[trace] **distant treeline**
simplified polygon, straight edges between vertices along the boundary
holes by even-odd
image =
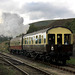
[[[27,34],[35,31],[42,30],[43,29],[52,27],[57,26],[64,26],[71,29],[73,32],[74,34],[75,32],[75,18],[71,19],[65,19],[55,20],[51,20],[41,21],[33,23],[31,23],[28,31],[27,30]]]
[[[34,32],[38,30],[39,30],[40,27],[36,27],[33,23],[33,25],[30,25],[29,30],[28,29],[27,34],[30,33]]]
[[[12,37],[4,36],[5,35],[0,35],[0,43],[5,42],[3,41],[7,41],[11,39],[12,39]]]
[[[70,28],[73,32],[74,34],[75,32],[75,19],[70,22],[65,22],[67,23],[63,26]]]

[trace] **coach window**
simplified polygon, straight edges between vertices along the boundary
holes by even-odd
[[[38,44],[38,36],[36,36],[36,44]]]
[[[26,37],[25,39],[25,45],[26,43]]]
[[[46,34],[44,34],[44,43],[46,43]]]
[[[16,41],[15,44],[16,46]]]
[[[33,37],[31,37],[31,44],[33,44]]]
[[[35,44],[35,35],[33,38],[33,44]]]
[[[18,42],[18,46],[20,43],[21,42]]]
[[[62,44],[62,34],[57,34],[57,44],[60,45]]]
[[[20,42],[19,43],[20,45]]]
[[[19,45],[20,43],[21,42],[16,43]]]
[[[48,34],[48,44],[53,45],[55,44],[55,34]]]
[[[19,45],[19,42],[17,42],[17,45]]]
[[[42,34],[42,43],[44,43],[44,39]]]
[[[39,44],[41,44],[41,35],[39,35]]]
[[[17,42],[17,45],[19,45],[19,42]]]
[[[27,39],[27,45],[28,43],[28,37]]]
[[[19,44],[17,41],[17,46]]]
[[[14,43],[11,44],[14,45]]]
[[[44,38],[44,43],[46,43],[46,38]]]
[[[71,35],[69,34],[64,34],[64,44],[67,45],[71,44]]]
[[[29,45],[30,43],[30,36],[29,38]]]
[[[29,37],[29,44],[31,44],[31,37]]]

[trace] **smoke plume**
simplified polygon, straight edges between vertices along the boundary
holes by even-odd
[[[2,23],[0,25],[0,35],[11,36],[15,37],[16,36],[23,33],[26,33],[27,29],[28,31],[29,25],[24,25],[23,22],[23,18],[18,15],[18,14],[4,13],[2,15]]]

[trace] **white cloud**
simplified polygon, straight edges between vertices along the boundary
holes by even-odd
[[[22,23],[23,24],[31,23],[36,21],[51,19],[66,18],[75,18],[75,0],[69,0],[71,1],[67,0],[0,0],[0,18],[1,16],[4,12],[9,13],[9,16],[8,14],[4,16],[7,17],[6,20],[2,19],[4,20],[4,24],[2,25],[1,23],[0,26],[3,28],[0,28],[0,34],[3,33],[4,33],[5,35],[7,34],[10,34],[7,32],[11,32],[10,33],[11,34],[16,35],[13,33],[17,33],[16,36],[18,33],[18,31],[13,31],[16,30],[18,26],[18,30],[19,28],[20,30],[21,26],[23,27]],[[23,23],[22,18],[19,17],[22,17],[24,18],[24,23]],[[21,19],[21,24],[18,25],[19,22],[17,21],[20,21]],[[16,17],[14,16],[16,13],[17,15]],[[19,15],[21,16],[18,17],[18,15]],[[9,24],[13,23],[12,24],[12,25]],[[16,23],[16,28],[15,26]],[[8,21],[8,25],[7,23]],[[6,31],[6,34],[5,34],[5,33]],[[4,25],[5,24],[7,25]],[[10,30],[11,28],[11,31]],[[4,29],[4,32],[3,31]]]
[[[16,13],[20,15],[27,15],[27,17],[26,16],[24,16],[24,18],[26,20],[25,18],[27,18],[28,20],[26,21],[26,22],[23,22],[27,24],[28,23],[27,21],[29,20],[30,21],[29,17],[30,17],[30,14],[32,14],[33,15],[33,17],[37,17],[37,15],[35,16],[33,14],[38,13],[40,17],[41,16],[41,12],[38,11],[38,12],[34,12],[32,13],[31,11],[28,15],[28,12],[26,14],[25,11],[29,10],[30,9],[22,8],[25,5],[27,6],[27,4],[32,4],[33,2],[34,4],[36,3],[39,4],[40,3],[40,6],[36,5],[40,8],[38,8],[40,10],[40,9],[44,9],[44,8],[41,7],[41,2],[42,4],[45,3],[47,5],[43,6],[44,7],[46,6],[47,8],[45,8],[45,10],[50,8],[50,7],[47,7],[49,3],[49,6],[50,6],[50,4],[53,5],[56,8],[56,7],[61,8],[64,7],[64,9],[66,8],[66,10],[70,10],[70,12],[72,12],[74,14],[75,13],[75,8],[74,8],[75,7],[75,4],[74,3],[75,3],[75,0],[70,0],[69,2],[68,0],[23,0],[22,2],[21,0],[0,0],[0,10],[1,12],[11,12],[11,13]],[[31,9],[32,9],[31,5],[28,5],[29,7],[31,7]],[[57,17],[58,18],[57,16],[52,18],[56,18]],[[35,8],[37,10],[37,7]],[[53,10],[56,10],[53,8]],[[63,12],[63,9],[62,9],[62,12]],[[54,15],[56,14],[54,13]],[[35,5],[32,5],[35,6]],[[49,12],[50,12],[50,11]],[[40,14],[39,13],[40,13]],[[43,15],[43,14],[42,14]],[[22,16],[23,17],[23,16]],[[59,17],[60,17],[60,16]],[[63,17],[64,18],[64,17]],[[27,22],[27,23],[26,22]]]
[[[23,6],[21,10],[22,15],[23,14],[25,14],[23,13],[28,14],[30,20],[37,20],[42,18],[47,19],[49,19],[60,18],[58,17],[63,18],[73,18],[75,15],[74,13],[70,11],[67,7],[62,6],[58,7],[60,6],[56,6],[50,3],[39,2],[35,3],[37,2],[31,2],[33,3],[28,3]],[[65,9],[64,10],[64,8],[65,8]]]

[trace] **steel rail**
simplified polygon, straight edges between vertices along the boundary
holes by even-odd
[[[16,61],[22,63],[27,66],[32,68],[38,71],[44,75],[53,75],[48,72],[44,70],[34,66],[29,65],[31,64],[23,63],[22,61],[15,59],[11,59]],[[30,74],[26,72],[18,67],[8,60],[9,58],[7,57],[10,57],[2,53],[0,53],[2,56],[3,54],[2,58],[5,59],[3,60],[13,66],[20,71],[26,75],[28,75]]]

